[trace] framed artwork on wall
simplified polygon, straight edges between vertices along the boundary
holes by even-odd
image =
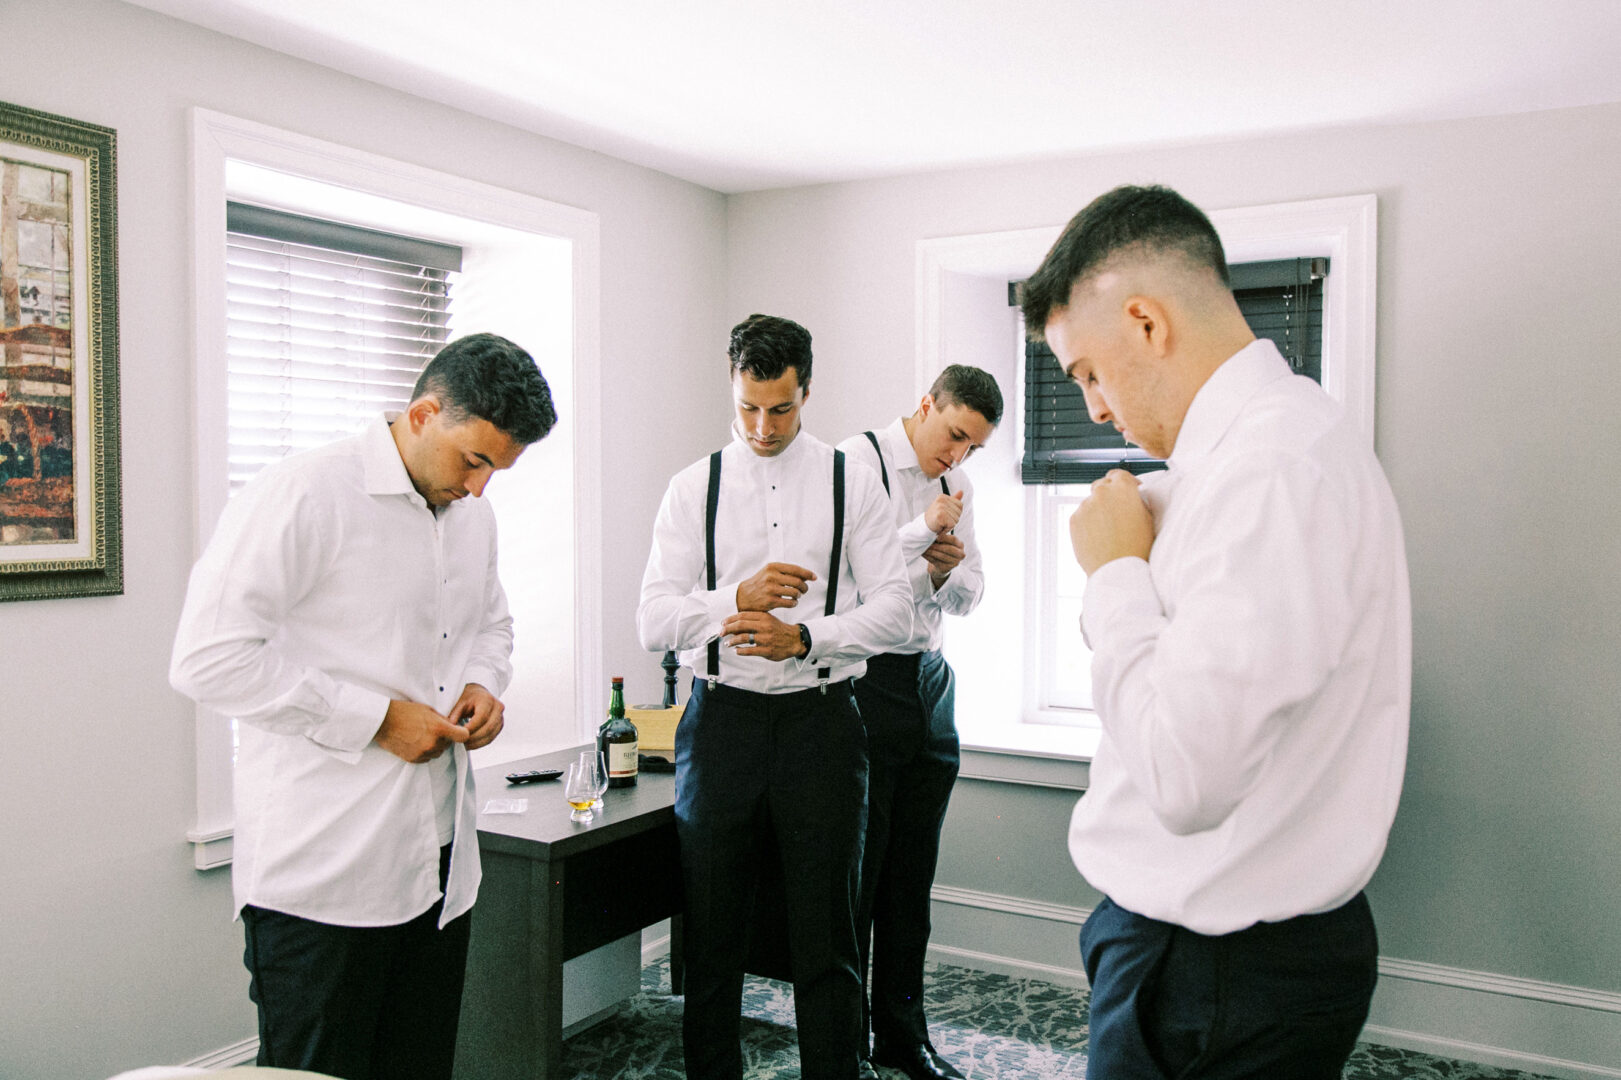
[[[123,590],[121,528],[119,429],[115,132],[111,129],[0,102],[0,600],[28,600],[120,594]]]

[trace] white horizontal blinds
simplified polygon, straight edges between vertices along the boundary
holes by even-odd
[[[233,494],[266,464],[354,433],[382,410],[404,408],[421,368],[450,337],[451,287],[461,262],[458,248],[232,203],[228,205],[226,269],[228,436],[228,472]]]
[[[1081,392],[1062,371],[1055,356],[1044,342],[1025,342],[1025,444],[1020,473],[1024,484],[1090,483],[1116,467],[1139,473],[1165,468],[1164,463],[1127,444],[1110,424],[1092,424]],[[1330,266],[1327,258],[1302,258],[1239,264],[1228,267],[1234,295],[1253,334],[1273,340],[1294,370],[1321,382],[1323,280]],[[1009,305],[1020,304],[1019,282],[1009,285]]]

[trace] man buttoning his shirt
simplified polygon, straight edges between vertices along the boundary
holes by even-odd
[[[676,815],[685,889],[684,1051],[687,1076],[695,1080],[741,1080],[742,1064],[739,1038],[742,984],[759,863],[768,851],[780,857],[802,1074],[808,1080],[855,1080],[862,990],[854,925],[866,808],[866,739],[851,685],[869,657],[899,647],[911,634],[911,600],[890,509],[877,475],[800,429],[811,380],[811,336],[802,326],[783,318],[755,314],[732,330],[729,351],[735,419],[731,444],[674,476],[658,513],[637,616],[640,642],[651,651],[674,648],[694,674],[693,690],[676,733]]]
[[[1075,216],[1024,289],[1023,316],[1083,392],[1089,413],[1170,466],[1144,482],[1118,469],[1097,482],[1070,521],[1074,555],[1087,576],[1081,627],[1093,652],[1093,690],[1102,732],[1087,791],[1071,822],[1070,849],[1075,865],[1104,896],[1081,932],[1081,952],[1091,985],[1090,1078],[1257,1077],[1337,1080],[1367,1014],[1376,976],[1377,942],[1364,887],[1382,856],[1401,790],[1408,730],[1411,638],[1408,580],[1398,510],[1367,433],[1311,379],[1293,374],[1271,341],[1255,339],[1231,295],[1222,244],[1205,214],[1170,189],[1123,187],[1101,196]]]
[[[944,816],[959,766],[959,748],[954,719],[954,676],[942,655],[942,614],[967,615],[978,605],[983,592],[982,560],[974,537],[972,484],[956,467],[987,441],[1002,417],[1003,400],[994,378],[979,368],[951,364],[937,378],[915,412],[881,430],[846,438],[839,449],[877,472],[891,501],[893,520],[910,579],[914,617],[911,637],[898,648],[872,658],[854,688],[869,740],[868,818],[857,929],[864,974],[870,949],[872,964],[867,1012],[872,1034],[871,1063],[899,1069],[913,1080],[961,1076],[930,1044],[922,1002],[923,971],[930,928],[930,897]],[[864,1024],[857,1048],[867,1057],[867,1028]]]
[[[496,522],[482,494],[494,471],[510,467],[557,419],[548,386],[529,354],[504,338],[480,333],[449,343],[423,370],[404,413],[378,416],[359,434],[268,466],[231,500],[193,572],[174,647],[170,678],[177,690],[238,721],[233,872],[235,903],[244,924],[251,997],[259,1008],[259,1065],[314,1071],[351,1080],[443,1080],[451,1075],[472,907],[481,875],[468,751],[489,744],[503,728],[502,694],[511,676],[512,623],[497,572]]]

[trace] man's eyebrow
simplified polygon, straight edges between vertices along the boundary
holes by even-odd
[[[491,458],[481,452],[471,451],[472,455],[493,468],[495,464]]]

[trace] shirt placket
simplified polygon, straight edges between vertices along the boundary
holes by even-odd
[[[785,538],[787,523],[784,516],[785,505],[784,478],[779,469],[766,469],[761,479],[765,489],[763,502],[766,518],[765,525],[770,562],[784,562]]]
[[[441,630],[441,637],[434,644],[433,679],[440,696],[438,708],[444,709],[444,697],[453,674],[449,671],[450,649],[448,638],[450,628],[448,624],[449,618],[446,602],[448,575],[444,549],[444,514],[431,512],[432,526],[432,546],[434,562],[434,624]]]

